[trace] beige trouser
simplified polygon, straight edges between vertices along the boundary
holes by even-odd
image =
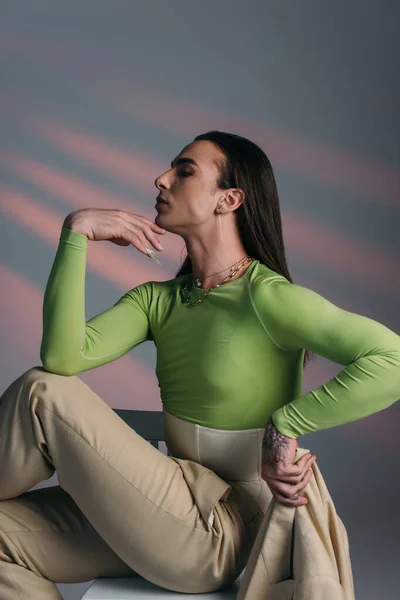
[[[261,519],[271,498],[268,486],[261,484],[258,475],[254,476],[255,462],[250,466],[237,462],[240,482],[234,472],[223,480],[212,468],[212,455],[207,466],[190,458],[190,443],[199,442],[199,433],[213,436],[219,431],[203,428],[171,416],[166,424],[166,440],[169,447],[182,424],[184,429],[181,441],[169,457],[152,446],[132,429],[97,395],[78,376],[66,377],[46,372],[42,367],[36,367],[29,370],[12,383],[0,398],[0,600],[48,600],[61,598],[55,583],[79,583],[99,577],[140,575],[160,586],[179,592],[200,593],[216,590],[235,580],[246,564]],[[27,491],[41,481],[50,478],[56,469],[59,486]],[[261,430],[249,430],[257,461]],[[234,457],[224,454],[226,464],[234,462]],[[242,440],[250,440],[243,431]],[[185,459],[184,444],[189,454]],[[189,431],[195,428],[196,438]]]

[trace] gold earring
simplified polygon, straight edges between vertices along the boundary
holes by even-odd
[[[221,215],[219,211],[218,216],[219,223],[220,239],[222,243],[223,241],[222,224],[221,219]]]

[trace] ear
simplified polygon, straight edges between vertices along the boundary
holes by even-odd
[[[245,193],[241,189],[237,188],[231,188],[227,193],[225,197],[223,202],[224,206],[224,212],[234,212],[244,201],[245,197]]]

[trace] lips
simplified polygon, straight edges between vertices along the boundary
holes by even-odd
[[[161,196],[156,197],[157,203],[163,203],[168,204],[168,201]]]

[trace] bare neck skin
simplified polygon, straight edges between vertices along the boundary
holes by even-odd
[[[201,287],[205,289],[216,286],[224,280],[230,273],[230,267],[241,259],[247,255],[239,236],[233,217],[229,214],[224,214],[220,216],[223,233],[223,241],[221,241],[219,229],[214,227],[211,229],[205,225],[202,229],[198,229],[194,232],[188,232],[183,235],[189,256],[192,262],[193,272],[193,276],[200,279],[202,283]],[[247,264],[238,271],[231,281],[233,281],[243,274],[249,265]],[[227,269],[217,275],[210,275],[223,269]]]

